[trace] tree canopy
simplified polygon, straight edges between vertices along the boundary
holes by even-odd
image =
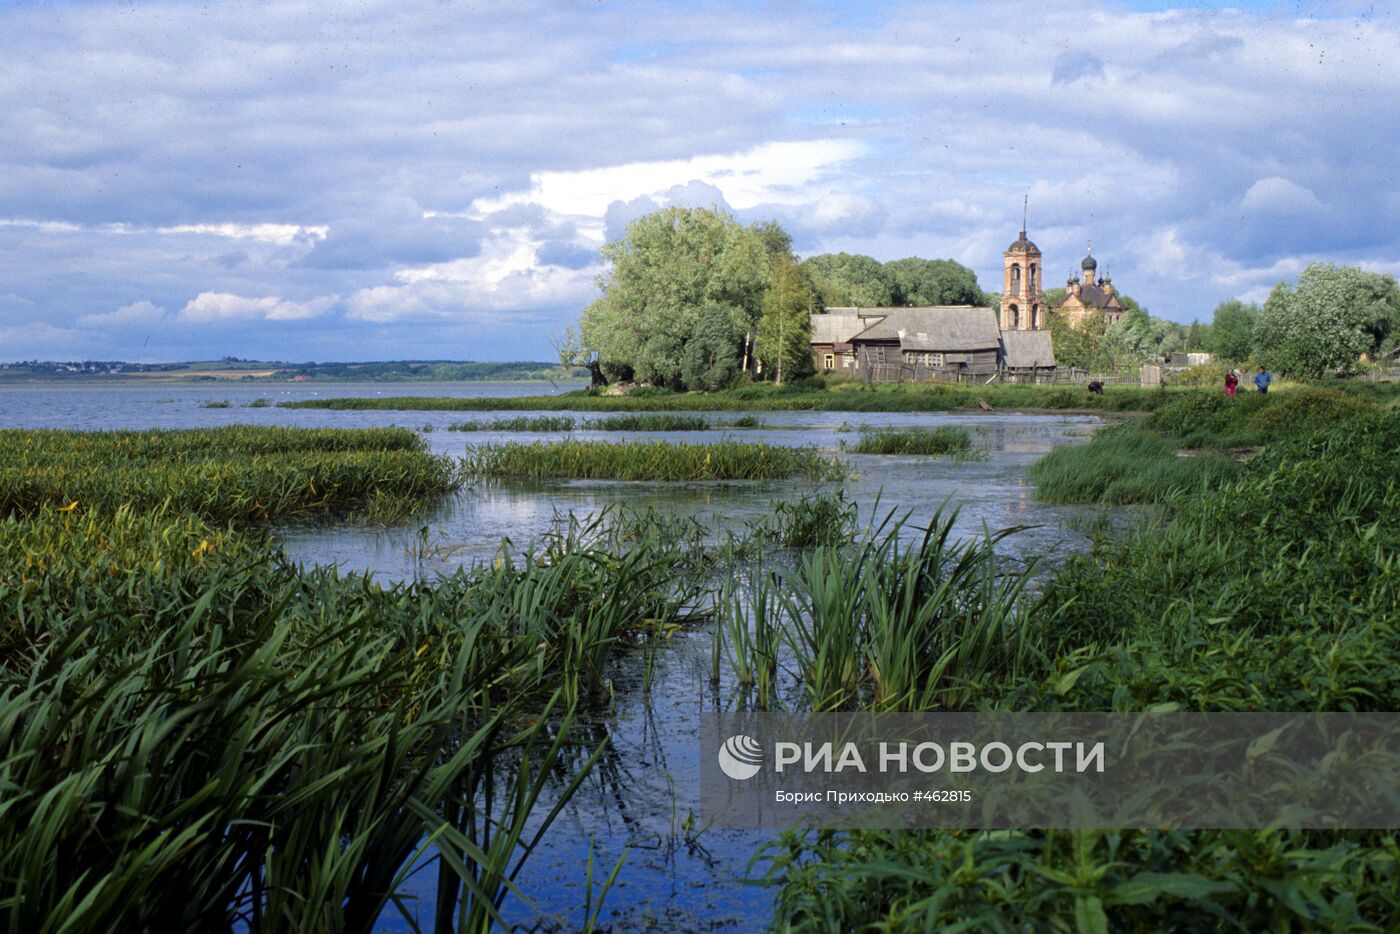
[[[1271,293],[1258,316],[1255,342],[1256,358],[1280,372],[1298,377],[1316,377],[1348,372],[1356,367],[1362,354],[1389,351],[1400,338],[1400,291],[1394,278],[1353,267],[1342,267],[1322,262],[1310,264],[1299,277],[1296,288],[1281,281]]]
[[[816,255],[803,261],[802,268],[810,278],[824,306],[843,307],[882,307],[894,304],[895,280],[893,275],[883,264],[871,257],[857,254],[836,253]]]
[[[1248,360],[1254,352],[1256,343],[1256,329],[1259,311],[1256,305],[1234,299],[1218,304],[1213,313],[1208,348],[1215,356],[1228,363],[1238,363]]]
[[[733,333],[748,336],[754,332],[771,275],[764,237],[720,211],[698,208],[667,208],[632,221],[624,237],[601,248],[609,270],[598,280],[604,296],[587,307],[581,320],[582,337],[611,377],[679,387],[683,385],[682,362],[685,346],[696,334],[703,313],[713,306],[728,308]]]

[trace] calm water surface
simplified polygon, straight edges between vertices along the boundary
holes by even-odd
[[[698,712],[731,709],[743,701],[734,686],[709,682],[710,635],[702,630],[676,636],[657,662],[652,691],[642,692],[638,657],[617,659],[615,708],[591,727],[597,742],[606,737],[611,749],[554,826],[517,881],[532,903],[515,899],[507,907],[512,921],[545,929],[574,930],[582,918],[584,867],[592,843],[597,875],[603,878],[625,849],[628,859],[606,903],[604,922],[620,930],[752,930],[764,928],[771,907],[771,892],[745,882],[751,857],[771,836],[739,831],[707,831],[688,842],[680,827],[697,806]],[[1009,526],[1032,526],[1004,543],[1008,557],[1059,559],[1088,545],[1070,523],[1082,510],[1037,503],[1026,479],[1026,467],[1056,445],[1084,442],[1100,422],[1086,416],[762,412],[765,428],[666,433],[574,432],[588,438],[703,442],[725,437],[771,444],[817,446],[847,460],[855,473],[843,486],[868,519],[875,504],[925,518],[946,499],[960,508],[957,530],[968,536]],[[345,521],[290,525],[279,530],[289,558],[308,564],[330,564],[390,581],[438,573],[492,557],[505,537],[520,547],[549,530],[557,512],[593,513],[617,504],[697,517],[716,530],[740,530],[772,513],[775,503],[799,498],[815,489],[809,481],[673,483],[560,481],[528,483],[481,483],[458,492],[415,521],[375,528]],[[496,397],[563,391],[577,386],[530,383],[399,384],[162,384],[0,386],[0,426],[90,429],[203,427],[237,424],[325,427],[404,426],[418,431],[433,451],[459,457],[468,444],[555,439],[558,435],[449,431],[450,422],[517,416],[518,412],[423,412],[295,410],[248,406],[250,402],[348,396],[404,395]],[[856,455],[842,451],[860,426],[943,426],[967,426],[986,459],[957,461],[945,458]],[[410,889],[420,907],[419,923],[429,923],[434,885],[432,870],[415,876]],[[384,930],[410,929],[404,921],[386,916]],[[712,423],[732,419],[734,413],[705,413]],[[600,417],[591,413],[562,413],[582,421]],[[205,403],[226,401],[229,408],[207,408]]]

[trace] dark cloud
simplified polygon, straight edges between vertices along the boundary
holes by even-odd
[[[484,228],[481,222],[461,217],[443,216],[425,216],[422,207],[411,199],[399,197],[378,202],[365,211],[331,221],[327,236],[316,243],[300,262],[303,266],[325,270],[364,269],[392,266],[433,263],[474,256],[480,252]]]

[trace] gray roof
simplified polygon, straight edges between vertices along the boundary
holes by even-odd
[[[991,308],[972,306],[936,306],[877,309],[885,316],[855,336],[851,340],[898,340],[903,350],[926,351],[965,351],[994,349],[998,346],[999,336],[996,314]]]
[[[1046,330],[1009,330],[1001,332],[1004,365],[1012,368],[1031,367],[1053,367],[1055,363],[1050,332]]]
[[[852,336],[864,328],[869,322],[856,314],[832,313],[810,315],[811,335],[810,339],[812,343],[826,344],[845,343],[850,341]]]

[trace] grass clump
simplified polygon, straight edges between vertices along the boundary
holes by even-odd
[[[852,448],[857,453],[891,455],[967,455],[972,449],[971,433],[965,428],[945,426],[934,428],[920,427],[900,429],[871,428],[861,429],[860,441]]]
[[[226,400],[219,400],[217,401],[206,401],[201,404],[201,408],[212,409],[226,409],[231,407],[231,403]]]
[[[793,501],[780,501],[774,507],[774,516],[754,527],[754,531],[766,542],[788,548],[808,548],[820,546],[835,546],[849,541],[856,535],[857,505],[840,490],[833,492],[822,492]]]
[[[699,431],[708,430],[711,426],[709,420],[702,415],[666,413],[635,413],[610,416],[585,423],[585,428],[610,431]]]
[[[541,479],[555,478],[684,481],[717,480],[764,480],[800,477],[816,480],[841,480],[847,473],[840,461],[809,448],[786,447],[728,441],[709,444],[650,442],[565,441],[560,442],[512,443],[469,447],[464,463],[467,473],[478,476]]]
[[[337,430],[233,426],[215,429],[133,432],[79,432],[48,430],[0,430],[0,448],[7,452],[0,464],[0,515],[32,515],[46,506],[108,511],[127,505],[141,510],[169,506],[215,522],[272,520],[302,515],[354,511],[379,519],[395,518],[420,509],[425,502],[460,486],[459,470],[449,459],[428,454],[417,435],[402,429]]]
[[[1212,453],[1183,457],[1177,444],[1133,424],[1102,430],[1090,444],[1057,448],[1029,468],[1039,498],[1052,503],[1092,503],[1111,504],[1158,503],[1217,488],[1243,473],[1240,463]]]
[[[503,432],[534,432],[551,433],[572,431],[575,427],[575,419],[569,416],[551,416],[523,417],[478,421],[471,420],[449,424],[446,430],[464,432],[494,431]]]

